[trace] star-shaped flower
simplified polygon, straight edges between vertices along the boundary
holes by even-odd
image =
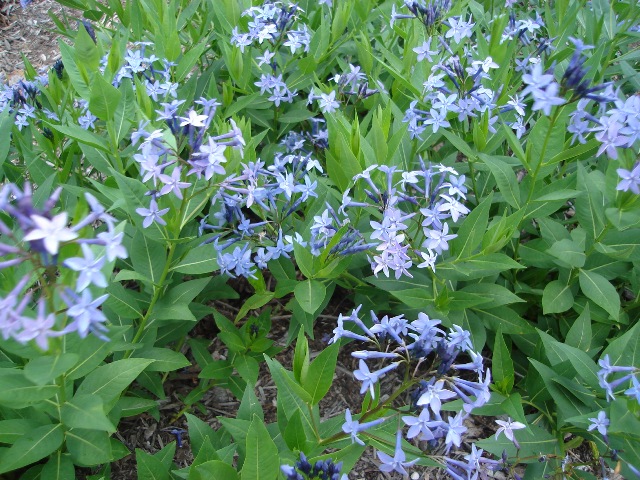
[[[44,247],[50,254],[54,255],[58,254],[60,243],[76,239],[79,236],[67,227],[68,220],[66,212],[63,212],[50,219],[36,214],[30,216],[36,227],[27,234],[23,239],[27,241],[43,240]]]

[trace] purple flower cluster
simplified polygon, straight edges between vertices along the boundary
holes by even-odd
[[[361,383],[361,393],[369,392],[372,398],[376,397],[380,379],[391,372],[411,372],[405,378],[405,385],[414,386],[410,397],[411,403],[405,411],[411,414],[401,416],[403,424],[409,427],[405,435],[408,440],[423,440],[434,446],[442,441],[448,450],[461,446],[462,437],[468,428],[463,424],[474,408],[484,405],[489,399],[490,372],[484,368],[482,354],[474,352],[469,332],[454,324],[447,332],[441,326],[441,321],[420,313],[415,321],[409,321],[402,315],[390,317],[386,315],[380,318],[372,311],[370,327],[359,318],[359,306],[348,317],[340,315],[330,343],[336,342],[345,337],[364,343],[367,349],[357,351],[351,354],[359,360],[359,367],[353,374]],[[381,470],[386,472],[395,471],[406,475],[405,467],[412,465],[416,461],[407,461],[401,445],[403,428],[399,427],[394,457],[381,452],[378,456],[382,463]],[[353,442],[364,443],[357,435],[386,420],[381,418],[363,423],[353,418],[348,410],[342,430],[350,435]],[[455,413],[444,413],[443,405],[457,399],[462,400],[462,408]],[[458,362],[460,355],[467,355],[468,361]],[[354,325],[361,333],[348,329],[348,325]],[[468,379],[473,372],[478,376],[476,381]],[[468,371],[462,379],[457,372]],[[368,412],[361,416],[360,421],[368,417]],[[399,394],[394,394],[391,398],[395,400]],[[370,368],[375,363],[377,368]],[[400,392],[407,389],[400,387]]]
[[[112,83],[114,86],[119,87],[125,78],[132,80],[139,78],[146,89],[147,94],[155,101],[165,100],[170,97],[176,99],[178,84],[171,81],[172,77],[171,67],[175,66],[175,63],[157,57],[154,53],[147,55],[147,47],[153,45],[151,42],[134,42],[132,48],[128,48],[124,57],[124,63],[115,74]],[[108,59],[108,54],[101,59],[101,71],[103,74],[107,67]],[[131,87],[135,90],[137,84],[133,83]]]
[[[4,214],[0,219],[0,232],[4,241],[0,243],[0,269],[12,268],[27,263],[31,263],[31,270],[0,301],[0,332],[5,340],[11,338],[23,344],[33,340],[43,351],[49,348],[49,338],[75,332],[83,338],[90,332],[103,338],[105,316],[98,308],[108,298],[106,294],[94,299],[90,286],[104,288],[108,285],[103,270],[105,263],[128,257],[122,244],[123,233],[116,230],[114,218],[109,215],[94,197],[87,193],[85,197],[90,211],[83,219],[73,225],[69,225],[67,212],[53,213],[62,189],[58,189],[39,207],[35,206],[30,185],[26,184],[23,189],[13,184],[5,184],[0,190],[0,209]],[[32,301],[33,292],[27,289],[39,278],[43,294],[37,301],[37,308],[34,312]],[[84,237],[85,227],[103,223],[107,229],[94,237]],[[75,278],[75,286],[61,285],[62,279]],[[51,311],[51,306],[60,304],[65,306],[56,307],[63,310],[64,316]],[[83,255],[74,257],[68,255],[78,248],[78,244]],[[63,248],[68,252],[60,262]]]
[[[40,92],[48,83],[48,79],[46,75],[38,77],[35,81],[22,80],[11,86],[4,84],[0,84],[0,113],[6,110],[11,114],[15,113],[14,124],[20,131],[24,128],[32,124],[33,121],[37,119],[37,112],[42,109],[45,113],[49,111],[43,108],[38,97]]]
[[[287,480],[309,480],[313,479],[334,480],[347,480],[347,475],[340,473],[342,466],[342,462],[334,464],[332,460],[319,460],[312,465],[307,459],[303,452],[300,452],[300,459],[294,466],[286,465],[281,465],[281,470]]]
[[[267,268],[267,262],[282,257],[288,258],[294,247],[293,241],[307,246],[300,234],[288,235],[283,229],[285,223],[306,201],[316,196],[317,181],[312,178],[312,170],[320,167],[309,155],[277,153],[271,166],[260,160],[243,165],[240,175],[231,175],[217,184],[218,189],[212,200],[212,212],[201,221],[201,231],[212,230],[216,233],[205,243],[213,243],[221,272],[233,277],[237,275],[248,277],[255,275],[255,266],[261,269]]]
[[[420,170],[403,171],[395,167],[372,165],[354,177],[354,194],[362,197],[359,201],[351,197],[351,189],[344,192],[342,204],[337,214],[329,207],[320,215],[315,217],[311,230],[311,250],[316,256],[326,247],[337,232],[345,225],[349,230],[332,249],[331,253],[348,254],[373,249],[377,252],[369,260],[375,276],[382,271],[387,278],[392,271],[397,279],[404,275],[411,277],[409,270],[414,264],[414,260],[418,260],[418,268],[430,268],[434,270],[437,257],[449,248],[448,242],[457,236],[449,233],[449,219],[456,222],[470,211],[462,202],[466,199],[465,175],[460,176],[453,168],[440,165],[426,165],[420,160]],[[367,244],[362,234],[350,227],[346,214],[347,210],[361,212],[365,208],[368,215],[376,210],[379,217],[368,222],[372,230]]]
[[[214,117],[218,102],[201,98],[195,103],[203,108],[200,114],[194,107],[188,111],[185,116],[180,116],[178,110],[183,101],[173,101],[169,103],[161,103],[162,109],[157,110],[158,118],[164,120],[169,128],[170,134],[159,128],[151,132],[146,130],[150,122],[141,122],[137,131],[132,134],[131,139],[133,145],[139,144],[138,151],[133,157],[139,166],[143,183],[151,182],[154,187],[147,193],[151,198],[149,208],[137,208],[137,213],[144,217],[143,227],[147,228],[154,223],[165,226],[167,222],[161,217],[168,212],[169,208],[160,208],[157,203],[162,197],[171,194],[180,200],[184,199],[183,190],[192,186],[194,182],[203,178],[208,182],[216,175],[225,175],[225,170],[222,164],[226,162],[225,151],[228,146],[242,151],[245,144],[242,133],[233,120],[230,120],[232,131],[216,136],[207,135],[207,131]],[[176,146],[183,139],[187,144],[187,159],[182,158],[176,150]]]
[[[360,67],[349,64],[350,72],[336,75],[332,79],[337,85],[337,90],[332,90],[327,94],[320,92],[314,89],[310,92],[307,103],[309,105],[316,101],[322,113],[332,113],[342,106],[339,100],[353,98],[354,102],[368,97],[379,92],[379,89],[370,89],[366,75],[360,71]],[[335,95],[339,95],[338,99]]]
[[[287,63],[281,58],[287,54],[294,55],[299,51],[308,52],[311,40],[311,36],[306,24],[299,22],[299,14],[303,11],[295,4],[288,4],[278,1],[267,0],[260,6],[251,7],[243,12],[242,17],[249,17],[247,32],[241,32],[237,26],[232,30],[231,44],[239,48],[243,55],[246,47],[255,46],[262,50],[262,56],[257,57],[258,67],[267,66],[271,72],[261,74],[260,80],[254,84],[260,88],[261,94],[269,94],[268,99],[278,106],[282,102],[291,103],[298,92],[290,90],[283,78],[282,73],[276,75],[278,68],[278,62]]]

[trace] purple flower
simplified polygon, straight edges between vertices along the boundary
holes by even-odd
[[[451,399],[457,395],[454,392],[444,389],[444,380],[438,380],[432,379],[418,399],[416,403],[419,406],[428,406],[435,414],[439,414],[442,404],[441,400]]]
[[[398,430],[396,436],[396,445],[394,454],[394,458],[383,452],[378,451],[377,455],[381,462],[380,469],[383,472],[390,472],[395,471],[403,475],[408,475],[408,474],[404,467],[409,467],[415,464],[419,459],[415,459],[411,461],[407,462],[405,453],[402,449],[402,434],[401,430]]]
[[[187,182],[181,182],[181,167],[176,166],[173,170],[171,175],[161,174],[158,175],[158,178],[164,185],[158,194],[164,195],[172,191],[178,199],[182,200],[183,196],[181,190],[187,188],[191,186],[191,184]]]
[[[545,89],[539,89],[533,90],[532,94],[534,98],[534,104],[532,108],[533,111],[542,110],[546,116],[550,115],[551,108],[556,105],[561,105],[565,103],[564,99],[556,96],[560,86],[555,82],[551,82]]]
[[[447,434],[445,440],[447,451],[451,448],[452,444],[459,448],[462,440],[461,435],[468,430],[463,424],[464,420],[468,416],[462,412],[458,412],[457,416],[449,416],[448,420],[447,429]]]
[[[81,338],[85,338],[90,331],[98,335],[106,330],[103,324],[108,319],[98,307],[108,298],[107,294],[101,296],[93,300],[90,290],[84,290],[80,297],[68,288],[65,294],[60,295],[69,307],[66,314],[75,320],[62,331],[65,333],[76,331]]]
[[[633,387],[625,391],[624,394],[633,398],[639,403],[640,403],[640,383],[634,375],[631,380],[633,385]]]
[[[423,408],[419,416],[418,417],[412,416],[403,416],[402,419],[404,423],[410,427],[406,438],[411,439],[420,435],[419,440],[431,440],[435,438],[431,430],[431,426],[433,423],[430,418],[430,414],[428,408]]]
[[[91,284],[105,288],[107,287],[107,281],[101,270],[105,262],[105,257],[100,257],[96,259],[89,245],[83,243],[81,246],[84,257],[76,257],[70,258],[64,261],[64,265],[73,270],[80,273],[77,284],[76,291],[79,292],[85,289]]]
[[[600,434],[604,437],[608,436],[607,435],[607,429],[610,422],[606,415],[605,411],[599,411],[597,418],[590,418],[588,419],[591,423],[587,429],[587,431],[591,431],[597,429]]]
[[[375,385],[382,376],[389,371],[396,368],[399,364],[399,362],[395,362],[377,371],[371,372],[364,360],[359,360],[359,369],[354,372],[354,376],[359,380],[363,382],[360,392],[361,395],[369,389],[372,398],[375,398],[375,393],[374,389]]]
[[[161,225],[167,225],[166,221],[164,221],[161,217],[169,211],[169,207],[161,210],[158,207],[156,200],[152,197],[150,204],[150,209],[142,208],[137,208],[135,212],[144,217],[143,228],[148,228],[154,221]]]
[[[349,434],[351,437],[352,441],[364,446],[366,444],[356,435],[359,433],[381,423],[386,419],[382,418],[378,419],[372,421],[361,424],[356,420],[353,420],[351,414],[350,409],[347,408],[345,414],[345,422],[342,426],[343,432]]]
[[[632,170],[620,169],[616,169],[617,173],[621,180],[617,186],[616,189],[620,191],[630,191],[635,194],[640,194],[640,162]]]
[[[31,340],[35,340],[38,347],[45,351],[48,351],[48,338],[58,336],[61,334],[51,329],[55,326],[55,315],[52,313],[46,315],[45,306],[45,301],[42,297],[38,303],[38,313],[37,318],[33,319],[22,317],[22,329],[19,333],[15,335],[15,339],[21,343],[25,343]]]
[[[27,234],[23,239],[27,241],[42,240],[45,250],[54,256],[58,254],[60,244],[64,242],[76,239],[79,236],[67,227],[67,213],[63,212],[50,219],[36,214],[30,216],[36,227]]]
[[[511,441],[512,441],[517,448],[519,448],[519,445],[516,440],[514,434],[514,430],[523,429],[527,427],[519,422],[511,421],[513,420],[509,417],[507,421],[497,420],[496,419],[496,423],[501,427],[496,431],[495,437],[497,441],[500,434],[504,432],[505,436]]]

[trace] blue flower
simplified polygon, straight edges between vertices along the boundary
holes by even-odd
[[[607,435],[607,429],[609,425],[609,420],[606,415],[605,411],[600,411],[597,416],[597,418],[590,418],[588,419],[591,423],[587,429],[587,431],[591,431],[597,429],[600,434],[604,437],[608,436]]]
[[[401,430],[398,430],[396,437],[396,445],[394,454],[394,458],[383,452],[378,451],[377,455],[382,463],[379,468],[384,472],[390,472],[395,471],[403,475],[408,475],[408,474],[404,467],[409,467],[415,464],[419,459],[417,458],[411,461],[407,462],[405,453],[402,449],[402,435]]]
[[[359,369],[354,372],[354,376],[359,380],[363,382],[361,388],[360,395],[369,390],[372,398],[375,398],[375,385],[384,374],[391,370],[395,369],[399,364],[399,362],[395,362],[377,371],[371,372],[364,360],[359,360]]]
[[[364,446],[365,444],[357,435],[361,432],[381,423],[386,419],[382,418],[378,419],[372,421],[360,424],[359,421],[353,419],[349,408],[347,408],[345,414],[345,422],[342,427],[343,432],[351,435],[352,443],[354,442]]]

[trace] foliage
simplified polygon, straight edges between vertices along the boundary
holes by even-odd
[[[77,12],[79,22],[53,17],[61,36],[61,60],[43,73],[26,64],[26,80],[0,89],[0,471],[21,478],[72,478],[83,466],[108,479],[112,462],[135,452],[139,478],[254,479],[345,478],[369,445],[376,449],[381,471],[407,474],[415,465],[443,467],[451,478],[487,478],[498,470],[508,477],[606,478],[612,469],[640,477],[640,331],[640,200],[638,50],[640,8],[635,1],[478,2],[366,0],[275,2],[184,0],[57,0]],[[159,419],[166,378],[187,366],[199,370],[199,384],[182,401],[187,430],[171,429],[177,440],[158,452],[131,451],[114,436],[121,419],[145,413]],[[361,344],[355,376],[363,397],[360,411],[328,418],[319,406],[331,388],[340,351],[350,342]],[[202,397],[214,386],[228,389],[241,403],[235,418],[221,418],[218,430],[198,418]],[[331,343],[316,355],[309,348],[316,320],[339,294],[356,307],[349,316],[340,313]],[[268,423],[254,388],[261,373],[268,372],[277,387],[277,421]],[[473,415],[496,417],[496,433],[464,450],[465,421]],[[282,365],[271,333],[273,308],[288,318],[287,348],[293,349],[292,365]],[[192,332],[200,322],[214,323],[225,355],[211,355],[212,338],[196,338]],[[172,459],[187,437],[194,461],[180,470]],[[241,298],[236,318],[225,318],[213,301]],[[583,466],[567,453],[583,444],[593,453]],[[242,283],[252,292],[241,297],[234,288]]]

